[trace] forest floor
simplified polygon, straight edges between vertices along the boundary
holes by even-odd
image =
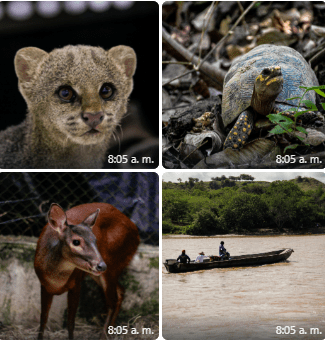
[[[319,84],[325,84],[325,4],[319,1],[293,2],[222,1],[218,2],[176,2],[165,2],[162,9],[163,32],[162,79],[163,87],[162,92],[163,112],[162,116],[163,142],[163,166],[170,169],[233,168],[322,168],[325,161],[325,127],[311,127],[308,133],[309,144],[299,140],[298,135],[290,132],[275,134],[267,134],[271,127],[262,133],[258,129],[254,129],[251,135],[250,143],[245,144],[242,152],[230,148],[222,150],[224,141],[232,125],[224,127],[221,116],[223,101],[232,99],[223,97],[224,79],[234,60],[238,57],[244,55],[259,45],[268,44],[292,47],[302,55],[316,75]],[[323,116],[325,99],[321,95],[317,95],[316,106]],[[294,149],[284,151],[286,146],[300,145]],[[289,157],[290,161],[276,158],[277,155]]]

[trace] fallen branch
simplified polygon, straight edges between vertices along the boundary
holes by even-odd
[[[323,49],[313,56],[309,61],[310,66],[314,69],[323,59],[324,61],[325,53],[325,48]]]
[[[233,33],[234,28],[242,21],[245,16],[249,11],[256,3],[256,1],[253,1],[237,20],[228,32],[214,47],[205,57],[205,58],[201,60],[200,57],[195,56],[170,36],[164,27],[162,28],[163,46],[164,49],[175,58],[180,61],[186,61],[192,64],[187,66],[193,68],[193,69],[163,84],[163,86],[171,82],[188,74],[193,72],[200,71],[204,78],[208,78],[207,83],[212,82],[215,88],[222,91],[223,85],[223,81],[226,74],[224,70],[217,68],[206,61],[209,57],[225,40],[229,35]]]
[[[241,15],[237,20],[235,23],[227,33],[214,47],[205,57],[202,61],[198,68],[200,69],[204,66],[203,65],[209,57],[225,40],[229,35],[233,34],[233,31],[243,19],[245,16],[249,11],[257,2],[258,1],[253,1]]]
[[[189,52],[186,48],[181,45],[170,36],[164,27],[162,29],[163,44],[163,48],[171,55],[179,61],[187,61],[193,64],[189,66],[194,68],[190,71],[186,73],[186,74],[197,71],[196,66],[200,60],[197,56],[193,56],[191,52]],[[210,79],[210,83],[212,81],[217,89],[222,90],[222,86],[223,82],[226,72],[213,66],[210,63],[206,63],[199,69],[202,74]],[[171,80],[167,83],[163,84],[163,86],[167,84],[173,80],[177,79],[185,75],[185,74],[181,75]]]

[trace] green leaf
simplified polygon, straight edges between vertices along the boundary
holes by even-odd
[[[301,97],[294,97],[286,99],[288,102],[290,100],[301,99]]]
[[[312,110],[312,111],[316,111],[318,110],[316,106],[312,101],[308,100],[303,100],[300,102],[304,104]]]
[[[280,123],[279,126],[287,132],[291,132],[293,131],[292,126],[293,128],[293,124],[284,123]]]
[[[286,131],[281,127],[277,125],[278,126],[276,126],[271,130],[268,132],[274,134],[279,134],[286,133]]]
[[[302,141],[304,141],[304,138],[301,137],[296,135],[295,137]],[[307,145],[307,144],[306,143],[306,145]]]
[[[286,147],[285,146],[284,153],[289,149],[296,149],[298,145],[299,147],[299,144],[298,144],[294,144],[290,145]]]
[[[318,85],[320,86],[315,86],[309,87],[299,86],[299,88],[302,88],[308,91],[312,90],[321,89],[325,89],[325,85]]]
[[[315,89],[315,92],[319,94],[320,96],[325,97],[325,93],[319,89]]]
[[[325,111],[325,103],[321,103],[322,106]]]
[[[293,128],[292,130],[291,125],[287,125],[287,126],[283,124],[281,127],[282,127],[288,131],[289,133],[293,131]]]
[[[308,135],[307,131],[302,127],[298,126],[297,125],[296,129],[301,132],[307,135]]]
[[[266,117],[273,123],[278,123],[285,122],[293,124],[294,123],[292,119],[288,117],[283,115],[274,114],[270,114]]]
[[[276,114],[269,114],[268,116],[267,114],[267,119],[268,117],[271,122],[276,122],[272,120],[277,119],[276,117],[279,115]]]
[[[285,124],[294,124],[294,120],[292,118],[282,115],[278,120],[277,124],[278,123]]]

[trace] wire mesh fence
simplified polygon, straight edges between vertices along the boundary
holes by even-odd
[[[57,203],[65,210],[80,204],[95,202],[105,202],[113,205],[131,219],[138,227],[142,242],[157,245],[159,240],[159,183],[157,173],[130,173],[79,173],[75,172],[69,173],[60,172],[56,173],[48,172],[39,173],[33,172],[31,173],[0,173],[0,235],[34,236],[38,237],[47,220],[46,216],[51,203]]]

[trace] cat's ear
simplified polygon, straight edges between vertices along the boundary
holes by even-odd
[[[38,48],[34,47],[26,47],[28,48],[23,48],[19,50],[16,54],[14,61],[15,69],[17,76],[21,84],[30,82],[34,77],[37,72],[38,67],[43,59],[47,57],[48,53]]]
[[[107,51],[108,55],[116,61],[119,66],[120,66],[127,77],[130,78],[134,75],[136,67],[136,55],[134,51],[131,47],[121,45],[119,46],[114,47]]]

